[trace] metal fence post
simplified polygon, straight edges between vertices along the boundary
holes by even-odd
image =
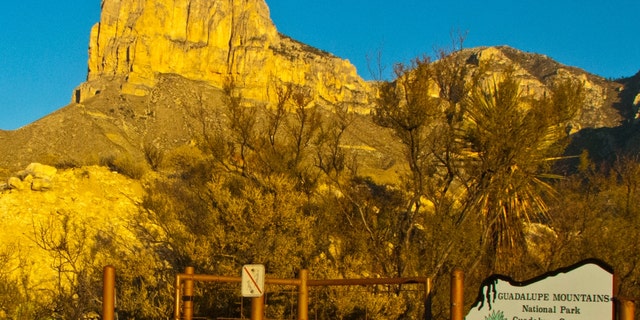
[[[451,279],[451,320],[463,320],[464,318],[463,312],[464,302],[464,274],[462,270],[456,269],[452,272]]]
[[[298,315],[297,320],[308,320],[309,289],[308,288],[308,270],[303,268],[300,272],[299,277],[300,283],[299,287],[298,308]]]
[[[186,276],[184,283],[184,290],[182,299],[183,303],[183,314],[185,320],[192,320],[193,316],[193,310],[194,300],[193,302],[194,294],[194,283],[193,279]],[[194,267],[185,267],[185,275],[193,275],[195,270],[194,271]]]
[[[115,267],[111,266],[104,267],[103,280],[103,295],[102,318],[104,320],[114,320],[115,308]]]
[[[635,318],[635,305],[634,301],[630,300],[621,299],[618,302],[619,309],[618,320],[634,320]]]
[[[256,297],[252,298],[251,305],[251,320],[263,320],[264,318],[264,312],[265,294],[264,294],[259,297]]]

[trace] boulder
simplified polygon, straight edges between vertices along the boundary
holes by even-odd
[[[16,177],[10,177],[7,182],[8,189],[21,190],[25,189],[25,184],[20,178]]]
[[[34,191],[46,191],[52,189],[52,180],[57,173],[57,169],[54,167],[37,163],[31,163],[26,169],[19,172],[14,176],[9,178],[7,182],[7,186],[9,189],[22,190],[29,188]]]
[[[34,178],[32,182],[31,183],[31,190],[34,191],[47,191],[51,189],[52,187],[52,183],[50,179],[44,178]]]
[[[55,176],[57,172],[56,168],[51,166],[45,165],[38,163],[32,163],[24,170],[28,173],[34,177],[34,178],[51,179]]]

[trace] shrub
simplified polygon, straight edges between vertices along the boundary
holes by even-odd
[[[157,146],[151,143],[145,143],[143,147],[145,158],[152,169],[152,170],[156,171],[161,165],[164,158],[164,151]]]
[[[111,154],[101,158],[100,165],[107,167],[111,170],[120,173],[133,179],[140,179],[144,175],[146,170],[145,165],[138,162],[129,156],[127,155],[115,155]]]

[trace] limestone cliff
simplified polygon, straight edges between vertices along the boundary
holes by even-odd
[[[191,80],[203,81],[220,89],[231,80],[245,98],[260,101],[272,101],[275,97],[268,92],[278,83],[292,83],[312,88],[316,99],[321,101],[367,103],[370,90],[368,84],[359,77],[354,66],[349,62],[291,39],[279,33],[270,18],[269,10],[264,0],[103,0],[101,21],[92,28],[89,48],[88,81],[76,90],[74,102],[82,102],[101,91],[106,79],[124,79],[121,90],[125,94],[144,96],[156,85],[160,74],[177,74]]]

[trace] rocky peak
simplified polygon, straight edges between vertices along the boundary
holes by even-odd
[[[518,79],[524,94],[541,97],[548,93],[550,88],[562,80],[571,79],[581,84],[584,90],[586,103],[578,113],[572,124],[574,132],[587,128],[614,127],[634,116],[629,114],[629,103],[620,103],[620,93],[623,89],[622,85],[588,73],[582,69],[564,65],[542,54],[528,53],[506,46],[497,47],[479,47],[462,50],[454,54],[459,61],[464,61],[466,67],[473,71],[481,70],[491,75],[488,79],[498,76],[506,70],[511,70]]]
[[[88,81],[77,89],[74,96],[74,102],[81,102],[95,95],[105,88],[105,81],[122,80],[121,93],[145,96],[156,86],[160,74],[176,74],[191,80],[202,81],[221,89],[231,80],[245,98],[263,101],[272,101],[276,97],[269,96],[269,88],[278,83],[292,83],[312,88],[316,99],[332,102],[347,101],[367,104],[370,88],[357,74],[354,66],[347,61],[305,45],[279,34],[270,17],[268,6],[264,0],[217,0],[207,1],[185,0],[103,0],[101,21],[92,28],[89,48]]]

